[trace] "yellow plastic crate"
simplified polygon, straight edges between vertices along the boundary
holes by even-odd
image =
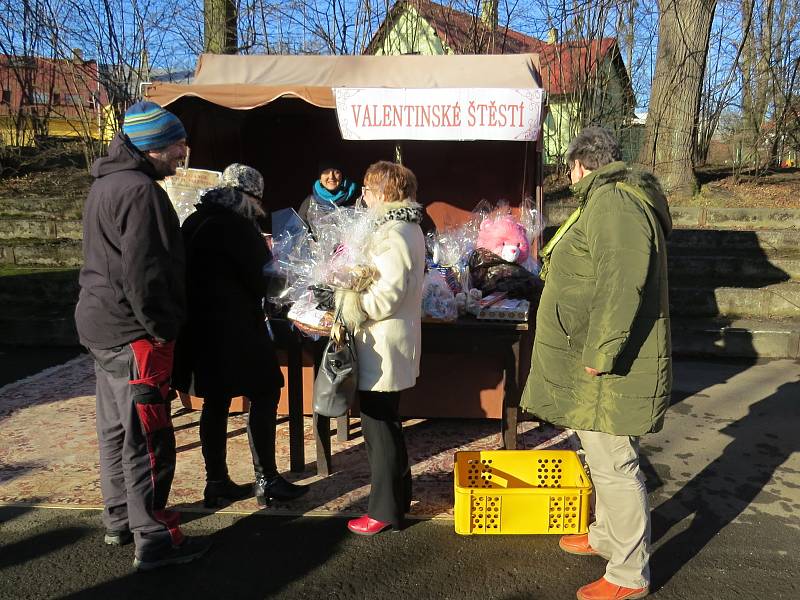
[[[462,535],[485,534],[578,534],[588,531],[589,501],[592,489],[591,482],[576,453],[572,451],[550,450],[499,450],[495,451],[464,451],[455,453],[454,485],[455,493],[455,532]]]

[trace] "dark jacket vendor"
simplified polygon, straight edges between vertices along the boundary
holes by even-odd
[[[345,177],[340,165],[336,161],[324,160],[319,163],[319,176],[314,183],[310,194],[305,198],[298,211],[299,216],[307,223],[311,224],[316,215],[336,207],[353,206],[359,196],[357,183]]]

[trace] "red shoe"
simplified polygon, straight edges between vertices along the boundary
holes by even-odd
[[[616,585],[609,582],[604,578],[598,580],[582,587],[577,590],[577,596],[578,600],[630,600],[643,598],[649,594],[649,587],[637,588],[629,588]]]
[[[366,514],[361,517],[349,521],[347,526],[350,531],[356,534],[366,536],[372,536],[392,527],[391,523],[384,522],[373,519]]]
[[[559,543],[559,547],[566,552],[575,555],[599,555],[599,552],[589,545],[588,534],[581,534],[579,535],[565,535],[560,538]]]

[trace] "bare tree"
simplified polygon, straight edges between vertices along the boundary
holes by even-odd
[[[712,140],[718,129],[721,116],[739,105],[737,100],[740,95],[739,76],[739,61],[745,46],[743,41],[752,26],[753,3],[749,1],[749,6],[742,6],[740,0],[718,0],[717,17],[714,21],[710,36],[709,57],[701,95],[697,126],[697,138],[695,148],[694,165],[701,166],[706,163]]]
[[[233,0],[204,0],[204,50],[211,53],[222,54],[232,54],[238,51],[238,39],[237,32],[238,18],[237,3]]]
[[[711,26],[716,6],[716,0],[662,0],[660,7],[658,52],[645,135],[638,161],[657,174],[667,192],[680,195],[692,195],[698,186],[694,171],[694,162],[697,120],[709,47]]]
[[[787,129],[793,124],[792,115],[797,100],[798,66],[800,59],[800,8],[797,3],[784,0],[767,0],[761,3],[755,3],[751,0],[742,0],[743,6],[753,11],[753,25],[746,33],[743,40],[744,50],[740,63],[742,94],[742,108],[747,146],[744,157],[751,167],[758,168],[777,164],[780,159],[781,149],[787,135]]]

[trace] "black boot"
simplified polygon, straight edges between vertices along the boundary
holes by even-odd
[[[257,472],[254,487],[255,497],[260,507],[265,507],[269,504],[270,500],[289,501],[296,499],[308,492],[308,486],[297,485],[289,482],[279,475],[266,476]]]
[[[204,493],[204,506],[207,508],[213,508],[223,506],[244,498],[249,496],[252,491],[251,486],[245,484],[241,485],[234,482],[229,478],[222,480],[207,482]]]

